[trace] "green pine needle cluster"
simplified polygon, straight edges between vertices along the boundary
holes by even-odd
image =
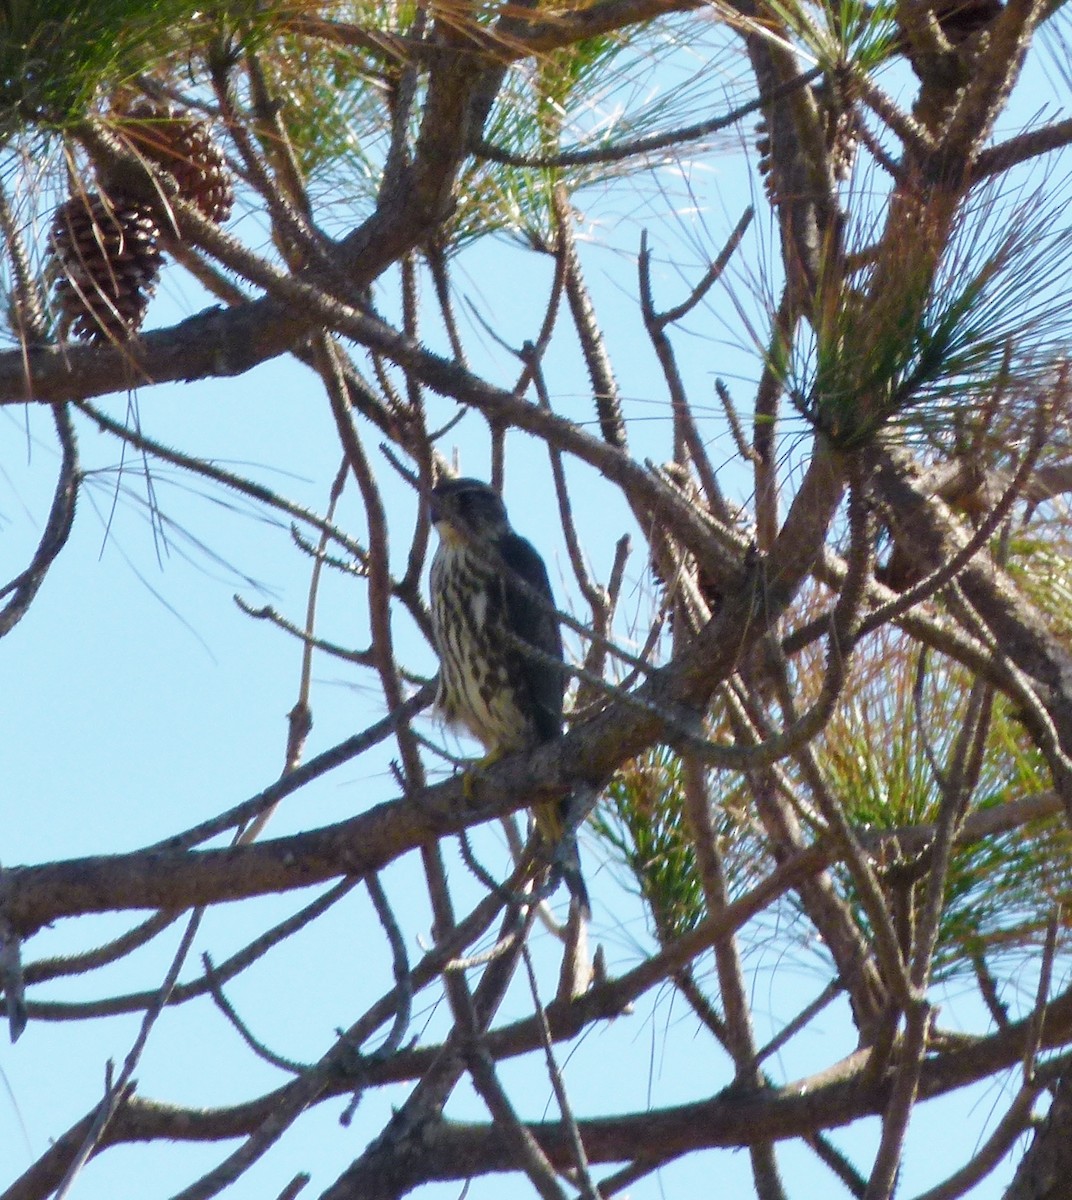
[[[1040,392],[1052,378],[1072,335],[1072,315],[1065,299],[1065,284],[1072,261],[1072,235],[1063,216],[1068,204],[1063,188],[1049,191],[1043,186],[1023,196],[983,187],[961,206],[954,230],[937,263],[932,266],[923,253],[906,261],[896,287],[873,288],[870,267],[856,275],[851,286],[845,286],[840,264],[830,263],[830,279],[821,283],[814,337],[803,339],[785,363],[776,364],[799,411],[846,450],[869,441],[883,426],[893,423],[908,437],[944,430],[1013,378],[1020,393]],[[864,257],[893,253],[889,247],[863,246],[874,233],[873,216],[865,211],[857,239]]]
[[[668,749],[658,746],[618,771],[607,792],[609,803],[598,810],[594,820],[598,832],[617,853],[632,876],[649,909],[659,942],[665,943],[695,927],[705,916],[705,903],[695,861],[695,851],[685,823],[680,759]]]
[[[168,54],[188,45],[193,26],[206,23],[202,5],[192,0],[10,0],[0,7],[0,135],[6,140],[26,124],[60,128],[83,119],[102,90],[113,89],[139,74],[153,71]]]
[[[931,824],[938,818],[944,792],[933,768],[946,769],[963,718],[964,680],[957,670],[939,666],[929,669],[923,688],[916,687],[916,662],[906,659],[900,646],[892,645],[873,661],[873,671],[841,706],[824,734],[821,751],[827,777],[854,827],[879,831]],[[1072,913],[1072,837],[1056,817],[954,847],[935,961],[935,978],[949,977],[970,968],[971,959],[984,951],[990,963],[1007,960],[1040,940],[1055,906]],[[1048,789],[1049,778],[1037,752],[1030,748],[1007,703],[995,703],[982,774],[968,811],[980,811]],[[895,911],[907,913],[922,900],[929,859],[908,860],[887,854],[874,862]],[[868,922],[847,869],[835,871],[863,927]]]
[[[1051,622],[1056,635],[1065,639],[1072,638],[1072,557],[1065,538],[1057,541],[1023,535],[1009,539],[1007,569],[1018,585]]]
[[[889,57],[898,34],[893,4],[870,5],[857,0],[838,0],[809,4],[788,0],[771,0],[768,7],[782,21],[806,56],[824,67],[825,72],[834,73],[845,68],[849,64],[865,73],[872,71]]]
[[[681,759],[668,747],[658,746],[627,764],[615,776],[607,791],[608,804],[602,805],[593,819],[597,831],[626,868],[647,905],[658,940],[665,945],[696,927],[707,915],[704,891],[686,816]],[[757,837],[749,828],[733,794],[712,795],[719,845],[731,892],[741,890],[753,876],[759,858]]]

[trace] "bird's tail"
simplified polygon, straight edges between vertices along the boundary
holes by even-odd
[[[585,920],[591,917],[590,898],[583,878],[575,825],[570,819],[571,800],[567,799],[539,805],[533,811],[535,823],[543,839],[551,849],[551,870],[559,872]]]

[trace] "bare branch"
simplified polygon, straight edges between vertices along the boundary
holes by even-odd
[[[62,452],[60,470],[48,519],[38,545],[28,566],[0,589],[0,598],[10,596],[0,612],[0,637],[6,635],[25,616],[50,568],[67,542],[72,528],[78,489],[81,481],[74,428],[66,404],[53,407],[53,416]]]

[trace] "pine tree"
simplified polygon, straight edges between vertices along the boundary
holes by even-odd
[[[165,0],[10,0],[0,8],[4,404],[21,409],[0,465],[8,583],[0,589],[11,796],[0,804],[0,984],[14,1046],[3,1068],[34,1147],[30,1164],[3,1154],[5,1200],[108,1191],[127,1144],[149,1143],[167,1193],[392,1198],[438,1183],[484,1195],[650,1196],[711,1190],[761,1198],[997,1195],[1042,1200],[1060,1195],[1070,1129],[1072,840],[1072,574],[1066,498],[1072,488],[1067,121],[1059,115],[1070,80],[1061,6],[1033,4],[626,3],[467,6]],[[427,495],[453,472],[489,479],[549,563],[568,653],[564,740],[490,763],[431,716],[437,666],[424,580],[435,545]],[[560,867],[517,815],[567,799],[595,904],[590,928],[558,889]],[[148,629],[130,579],[147,585],[221,660],[213,670]],[[264,760],[264,714],[289,707],[282,771]],[[125,1013],[139,1017],[101,1099],[98,1076]],[[318,1109],[356,1128],[310,1139]],[[79,556],[97,513],[104,552]],[[937,1100],[960,1108],[936,1141]]]

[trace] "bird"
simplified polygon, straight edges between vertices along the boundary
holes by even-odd
[[[485,756],[477,766],[488,766],[507,755],[536,748],[562,737],[566,678],[561,631],[545,562],[535,548],[512,528],[501,495],[488,484],[474,478],[446,478],[430,490],[430,518],[440,538],[429,575],[433,633],[440,664],[436,706],[449,723],[464,728],[484,745]],[[568,799],[539,805],[532,811],[538,831],[552,849],[568,888],[585,916],[591,911],[581,871],[575,839],[566,829],[565,815]]]

